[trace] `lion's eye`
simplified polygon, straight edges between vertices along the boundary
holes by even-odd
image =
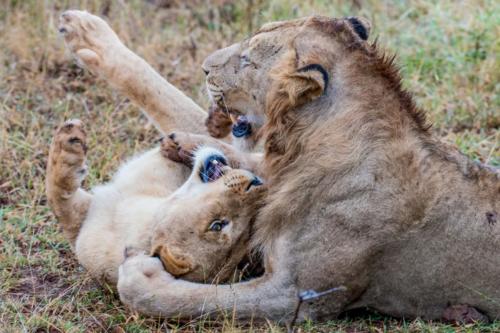
[[[213,221],[212,222],[209,227],[209,231],[220,232],[223,228],[229,224],[229,221],[228,221],[224,219],[222,220],[217,219]]]
[[[248,56],[246,55],[241,55],[240,58],[240,67],[243,68],[248,66],[251,65],[251,62]]]

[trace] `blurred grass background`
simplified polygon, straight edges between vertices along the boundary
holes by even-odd
[[[246,37],[263,23],[314,14],[336,16],[361,15],[370,19],[374,28],[371,39],[377,36],[380,44],[397,53],[407,87],[414,92],[418,104],[427,111],[435,131],[447,141],[457,145],[471,158],[500,167],[500,2],[495,0],[456,1],[324,0],[291,1],[287,0],[185,0],[116,1],[104,0],[72,1],[0,0],[0,332],[99,332],[230,331],[285,331],[270,324],[240,327],[228,319],[213,324],[202,320],[181,324],[142,317],[125,309],[114,294],[91,280],[78,265],[47,206],[44,194],[44,175],[49,142],[54,128],[67,118],[81,118],[88,126],[90,174],[85,184],[89,187],[107,180],[119,164],[134,153],[154,146],[159,134],[127,99],[110,89],[105,83],[76,66],[66,53],[56,29],[58,15],[65,9],[85,9],[106,18],[126,44],[150,63],[168,80],[204,106],[208,105],[200,63],[211,52]],[[320,324],[306,323],[299,328],[303,331],[390,332],[500,332],[500,323],[455,326],[443,323],[396,319],[371,313]]]

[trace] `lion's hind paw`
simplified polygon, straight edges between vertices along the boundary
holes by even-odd
[[[85,163],[87,150],[86,139],[86,134],[81,121],[76,119],[67,121],[57,129],[53,140],[51,146],[49,158],[50,162],[48,172],[50,177],[60,187],[64,188],[71,193],[77,189],[80,185],[87,172],[87,168]]]
[[[75,57],[80,65],[87,67],[92,71],[98,71],[103,62],[106,57],[106,51],[113,48],[116,45],[121,45],[121,42],[114,32],[104,20],[97,16],[91,14],[85,11],[73,10],[68,10],[61,14],[58,27],[59,32],[63,35],[67,46],[70,51]]]
[[[60,146],[61,152],[64,152],[68,154],[75,155],[74,158],[78,160],[83,159],[87,151],[86,138],[86,133],[84,129],[83,124],[80,120],[76,119],[66,121],[62,126],[60,126],[57,131],[54,140],[55,144]]]

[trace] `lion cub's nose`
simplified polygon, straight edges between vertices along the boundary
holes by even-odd
[[[190,260],[186,256],[175,254],[166,246],[160,245],[155,248],[153,252],[153,256],[158,257],[161,261],[166,271],[173,275],[177,277],[185,274],[193,270],[193,266]]]
[[[225,185],[231,190],[236,193],[243,194],[251,190],[255,187],[263,185],[263,183],[261,179],[250,172],[245,170],[231,170],[224,178]]]

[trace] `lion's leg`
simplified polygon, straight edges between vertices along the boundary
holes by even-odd
[[[153,120],[158,129],[164,133],[168,133],[174,130],[188,131],[195,133],[208,133],[204,124],[207,114],[192,100],[163,78],[144,60],[127,48],[104,20],[85,11],[70,10],[63,13],[60,19],[59,31],[64,35],[67,46],[80,63],[96,74],[100,75],[144,110],[147,115]]]
[[[283,323],[288,323],[293,319],[297,309],[299,299],[297,289],[294,283],[293,276],[290,271],[279,271],[248,282],[244,282],[228,285],[213,285],[193,283],[179,279],[174,278],[165,271],[159,259],[143,255],[139,255],[126,260],[119,270],[118,290],[122,301],[135,310],[153,316],[190,318],[208,314],[216,316],[221,313],[229,313],[239,320],[257,320],[266,318]]]
[[[61,225],[66,238],[74,245],[82,223],[86,216],[90,203],[92,199],[92,195],[80,188],[86,172],[85,160],[86,150],[86,135],[83,129],[82,123],[78,120],[71,120],[66,122],[57,130],[50,147],[47,169],[46,188],[46,192],[49,204]]]

